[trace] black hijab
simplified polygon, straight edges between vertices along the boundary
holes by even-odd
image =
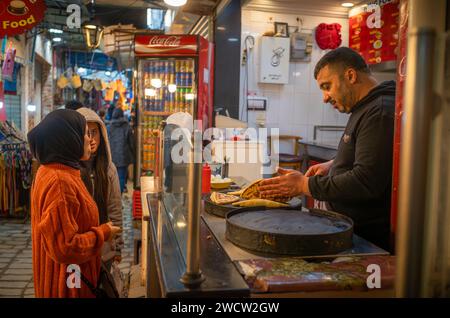
[[[86,121],[83,115],[74,110],[60,109],[50,113],[34,128],[28,134],[28,140],[32,154],[38,160],[40,164],[58,163],[63,164],[76,169],[80,169],[80,160],[84,153],[84,138],[86,127]]]

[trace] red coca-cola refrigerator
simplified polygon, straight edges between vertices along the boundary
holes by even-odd
[[[157,174],[157,170],[159,158],[158,133],[160,122],[172,114],[178,112],[189,112],[194,119],[201,120],[204,129],[212,126],[213,104],[213,63],[214,49],[213,44],[202,37],[197,35],[159,35],[137,34],[135,38],[136,74],[135,86],[136,98],[137,142],[134,179],[135,189],[140,189],[140,176],[151,176]]]

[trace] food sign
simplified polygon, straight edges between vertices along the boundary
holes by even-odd
[[[37,25],[45,16],[46,5],[44,0],[2,0],[0,3],[0,37],[8,36],[8,37],[24,33]]]
[[[396,50],[398,42],[399,12],[399,0],[379,0],[375,1],[371,1],[367,4],[356,7],[349,12],[349,47],[360,53],[368,64],[377,64],[383,62],[396,60]]]

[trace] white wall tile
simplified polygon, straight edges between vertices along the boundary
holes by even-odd
[[[302,140],[305,140],[307,138],[308,132],[308,126],[306,125],[295,125],[291,127],[291,135],[296,136],[298,136],[302,138]]]
[[[247,10],[242,10],[242,51],[245,45],[245,37],[251,35],[255,37],[255,47],[249,51],[248,60],[248,90],[259,95],[268,97],[269,101],[266,116],[266,126],[279,128],[281,134],[293,134],[300,135],[306,140],[313,140],[313,125],[335,124],[342,125],[347,121],[346,116],[336,115],[325,110],[327,106],[323,104],[321,92],[313,75],[314,67],[319,59],[328,52],[320,49],[314,41],[311,62],[306,63],[296,62],[291,62],[289,72],[289,84],[282,85],[258,83],[259,77],[260,39],[263,33],[273,29],[273,21],[284,21],[293,26],[297,24],[296,18],[299,14],[282,14],[270,12],[262,12]],[[342,27],[342,33],[343,45],[347,45],[348,31],[348,21],[344,19],[338,19],[323,17],[302,15],[304,32],[314,32],[317,25],[323,22],[328,23],[340,23]],[[241,66],[241,95],[243,94],[242,89],[245,68]],[[271,17],[272,22],[268,22]]]
[[[290,115],[291,122],[290,123],[299,125],[304,125],[308,124],[309,119],[308,115],[309,111],[309,94],[301,93],[296,93],[295,95],[294,93],[293,107],[293,111]]]
[[[322,124],[325,125],[330,125],[337,126],[338,124],[338,116],[339,112],[333,108],[328,104],[324,104],[323,107],[324,108],[323,113],[323,117]]]
[[[308,124],[313,125],[322,125],[323,123],[323,117],[324,105],[321,99],[321,95],[312,95],[312,93],[309,97],[308,110]]]
[[[296,69],[294,73],[293,73],[295,81],[295,92],[298,93],[309,93],[310,91],[310,63],[295,63],[296,65]]]

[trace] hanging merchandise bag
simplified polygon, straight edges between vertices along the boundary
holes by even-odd
[[[13,79],[14,67],[14,63],[16,54],[16,50],[12,48],[11,48],[7,50],[4,62],[2,68],[2,75],[4,80],[12,81]]]
[[[71,84],[74,89],[80,88],[82,85],[81,81],[81,77],[78,75],[73,75],[71,79]]]
[[[95,89],[98,91],[101,91],[102,89],[102,81],[98,79],[96,80],[94,80],[94,84],[93,84]]]
[[[89,93],[90,92],[91,92],[94,86],[95,85],[91,82],[93,81],[88,80],[84,80],[83,85],[83,89],[84,91]]]
[[[104,81],[100,81],[101,83],[102,90],[104,90],[108,88],[108,84]]]
[[[123,84],[122,80],[119,79],[116,81],[117,85],[116,83],[117,87],[117,91],[120,93],[125,93],[126,89],[124,85]]]
[[[109,87],[114,91],[118,90],[117,89],[117,83],[116,81],[112,81],[109,83]]]
[[[112,101],[114,98],[114,90],[111,88],[107,88],[105,93],[105,97],[104,100],[107,101]]]
[[[57,81],[57,85],[60,89],[64,89],[69,84],[69,80],[63,75],[61,75]]]

